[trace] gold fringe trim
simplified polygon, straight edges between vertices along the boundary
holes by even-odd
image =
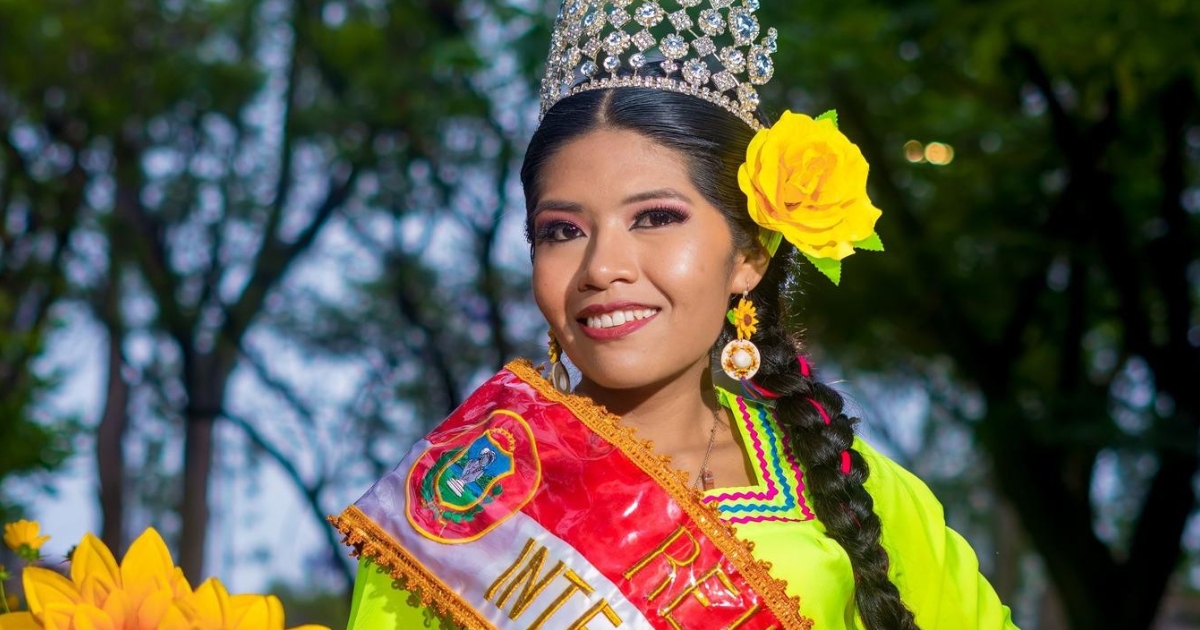
[[[494,630],[494,626],[489,623],[453,590],[430,572],[403,547],[360,510],[352,505],[344,510],[340,516],[331,516],[327,518],[344,536],[344,542],[353,547],[352,556],[356,557],[365,556],[372,559],[376,564],[388,570],[394,580],[401,581],[406,589],[414,593],[420,600],[422,606],[432,609],[442,616],[447,617],[464,630]]]
[[[755,559],[751,553],[752,545],[736,537],[732,526],[722,520],[717,509],[702,502],[700,492],[687,485],[687,473],[670,467],[670,458],[654,453],[652,442],[637,437],[635,429],[620,422],[620,418],[585,396],[560,393],[534,367],[528,359],[516,359],[504,367],[550,400],[565,405],[583,423],[610,442],[647,474],[659,482],[718,548],[734,565],[784,626],[791,630],[811,630],[814,621],[800,614],[800,598],[787,596],[786,581],[770,575],[770,563]]]

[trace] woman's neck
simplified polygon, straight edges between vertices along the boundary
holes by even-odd
[[[575,392],[587,396],[621,418],[624,424],[635,428],[639,437],[654,442],[657,451],[674,456],[708,446],[714,412],[719,410],[708,361],[702,361],[663,381],[632,389],[607,389],[585,378]]]

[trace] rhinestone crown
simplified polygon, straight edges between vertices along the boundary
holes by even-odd
[[[647,87],[693,95],[723,107],[757,130],[762,126],[754,116],[760,101],[755,86],[765,84],[773,75],[772,55],[777,47],[777,31],[770,27],[760,39],[760,26],[756,14],[760,0],[726,0],[565,0],[558,14],[541,89],[541,117],[560,99],[583,91],[615,87]]]

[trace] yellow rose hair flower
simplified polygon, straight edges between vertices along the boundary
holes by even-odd
[[[767,231],[761,238],[773,255],[781,238],[787,239],[810,261],[836,284],[840,281],[841,260],[853,254],[856,248],[880,251],[884,248],[873,228],[882,212],[873,206],[866,192],[868,165],[860,150],[837,129],[836,114],[829,112],[816,118],[787,111],[772,127],[759,130],[748,147],[746,161],[739,170],[739,185],[748,198],[748,210],[752,219]]]
[[[40,558],[40,549],[51,537],[47,535],[40,535],[40,527],[39,523],[22,519],[14,523],[7,523],[4,528],[4,539],[5,545],[23,559],[30,561],[34,561]]]

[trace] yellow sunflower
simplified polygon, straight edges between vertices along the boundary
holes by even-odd
[[[152,527],[133,543],[120,564],[102,541],[90,534],[86,534],[72,556],[69,579],[53,571],[39,567],[26,567],[22,577],[30,611],[0,615],[0,630],[283,630],[284,624],[282,608],[273,596],[245,595],[230,596],[217,580],[211,579],[193,591],[179,568],[175,566],[164,541]],[[328,630],[318,626],[302,626],[294,630]]]
[[[732,319],[737,331],[738,339],[749,339],[756,333],[758,323],[756,309],[753,303],[743,297],[739,301],[738,305],[733,311]]]

